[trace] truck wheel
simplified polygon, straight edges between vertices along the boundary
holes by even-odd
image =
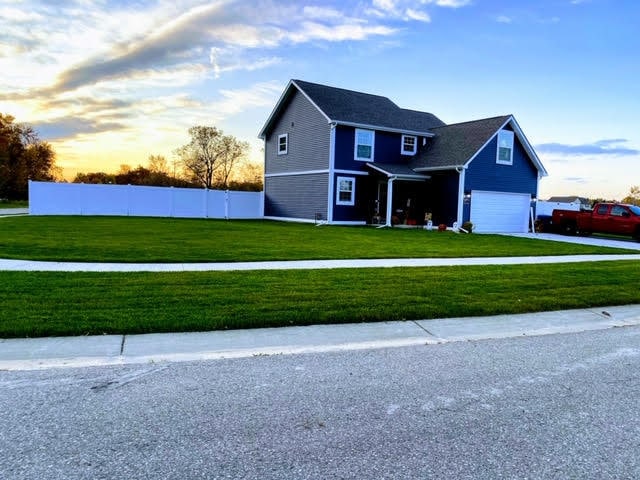
[[[563,224],[563,233],[567,235],[575,235],[577,231],[577,226],[575,222],[569,221]]]
[[[640,242],[640,226],[638,227],[637,227],[633,235],[633,237],[636,241]]]

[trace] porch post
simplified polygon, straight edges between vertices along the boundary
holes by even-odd
[[[386,224],[387,228],[392,226],[391,219],[393,208],[392,210],[393,190],[393,181],[395,180],[395,176],[388,179],[387,194],[387,201]]]

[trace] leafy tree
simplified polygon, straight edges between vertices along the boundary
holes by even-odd
[[[640,206],[640,186],[632,186],[630,189],[629,193],[624,199],[623,197],[622,203],[624,203],[636,205]]]
[[[217,186],[224,188],[228,188],[229,179],[237,163],[245,156],[248,149],[248,143],[240,141],[230,135],[224,135],[223,131],[215,127],[201,126],[194,126],[189,129],[190,142],[177,149],[176,152],[188,176],[206,188]]]
[[[28,180],[53,181],[60,174],[55,165],[55,154],[49,143],[39,140],[37,133],[31,126],[14,123],[14,117],[0,113],[0,198],[6,198],[12,200],[22,200],[28,198]]]
[[[102,184],[115,184],[115,175],[102,172],[90,172],[88,173],[78,173],[72,183]]]

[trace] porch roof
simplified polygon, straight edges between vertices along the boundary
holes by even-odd
[[[385,175],[389,178],[396,178],[402,180],[426,180],[430,178],[428,175],[418,173],[411,169],[408,165],[402,164],[379,163],[366,163],[367,167]]]

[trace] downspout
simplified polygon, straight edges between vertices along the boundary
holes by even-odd
[[[457,217],[457,221],[458,227],[461,227],[463,223],[464,194],[465,183],[465,179],[466,167],[456,167],[456,170],[459,174],[458,199]]]
[[[335,191],[334,185],[335,155],[335,141],[336,123],[330,123],[330,146],[328,176],[328,192],[327,215],[327,223],[331,224],[333,220],[334,191]]]
[[[386,222],[385,226],[390,227],[392,226],[391,220],[392,214],[393,186],[393,182],[397,177],[389,177],[388,181],[387,192],[387,203]]]

